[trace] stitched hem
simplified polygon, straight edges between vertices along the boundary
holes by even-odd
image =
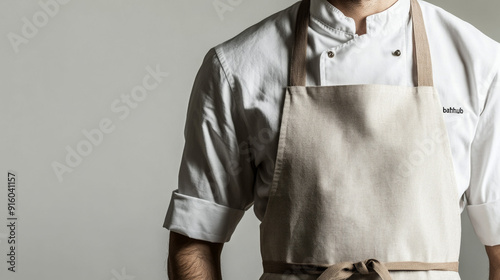
[[[178,232],[191,238],[213,242],[221,243],[229,241],[237,225],[246,211],[232,208],[206,200],[178,193],[178,189],[172,192],[170,204],[166,216],[164,220],[163,227],[175,232]]]
[[[500,245],[500,200],[496,201],[478,205],[468,205],[467,208],[468,214],[476,234],[483,245],[492,246],[496,245]]]

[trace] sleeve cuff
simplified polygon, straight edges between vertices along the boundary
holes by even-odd
[[[245,212],[244,210],[236,209],[198,198],[180,194],[177,189],[172,192],[170,204],[164,222],[163,227],[175,232],[185,235],[191,238],[213,242],[221,243],[229,241],[237,225],[243,216]]]
[[[496,200],[498,201],[477,205],[468,205],[467,208],[468,214],[472,224],[475,232],[482,244],[488,246],[494,246],[500,244],[500,200]]]

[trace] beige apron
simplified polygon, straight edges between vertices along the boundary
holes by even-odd
[[[414,57],[416,62],[417,87],[382,85],[351,85],[306,87],[306,74],[305,69],[310,0],[303,0],[298,12],[294,48],[292,54],[290,77],[291,86],[287,87],[282,116],[274,174],[265,215],[260,226],[261,249],[264,271],[260,279],[313,279],[330,280],[357,279],[410,280],[414,279],[459,280],[458,263],[461,233],[459,200],[449,142],[438,94],[433,86],[431,59],[422,13],[417,0],[411,0]]]

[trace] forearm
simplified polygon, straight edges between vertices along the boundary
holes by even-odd
[[[500,269],[498,268],[495,269],[490,267],[490,275],[489,280],[500,280]]]
[[[489,258],[490,266],[490,275],[489,280],[500,280],[500,245],[496,245],[498,246],[485,246],[487,254]]]
[[[212,243],[204,241],[192,239],[172,231],[170,235],[170,240],[168,261],[168,275],[170,280],[218,280],[222,279],[220,265],[220,255],[222,248],[222,244],[218,243]]]

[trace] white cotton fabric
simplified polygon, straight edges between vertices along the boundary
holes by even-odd
[[[173,192],[163,227],[193,238],[216,242],[228,242],[243,214],[253,205],[256,217],[261,221],[265,213],[274,167],[282,106],[288,81],[288,70],[295,18],[299,2],[252,26],[233,38],[209,50],[196,77],[189,101],[184,133],[185,144],[179,171],[178,188]],[[462,199],[462,211],[466,206],[475,231],[482,243],[490,246],[500,244],[500,45],[469,24],[438,7],[420,0],[430,45],[434,74],[434,82],[443,107],[443,115],[450,140],[456,179]],[[415,86],[413,63],[411,22],[409,14],[410,0],[399,0],[386,11],[367,17],[367,34],[359,36],[355,34],[355,23],[326,0],[312,0],[307,61],[307,86],[371,84]],[[393,54],[397,50],[401,52],[400,57]]]

